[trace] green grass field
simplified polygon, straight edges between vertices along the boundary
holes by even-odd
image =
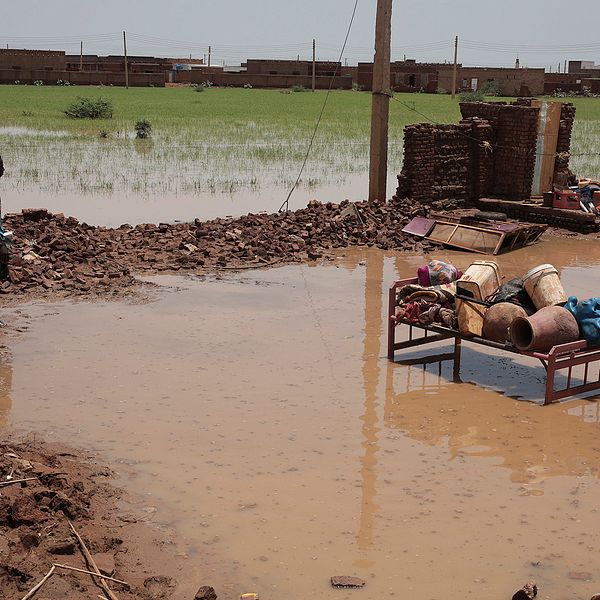
[[[283,93],[277,90],[214,88],[198,94],[191,88],[132,88],[128,90],[117,87],[74,87],[20,86],[0,86],[0,124],[64,131],[82,134],[94,134],[101,130],[112,132],[132,129],[133,123],[140,118],[148,118],[157,130],[183,130],[196,129],[214,131],[225,125],[226,129],[246,126],[249,121],[258,125],[293,130],[311,128],[321,108],[325,92]],[[413,108],[437,122],[456,122],[459,118],[458,99],[454,101],[447,95],[409,94],[397,94],[390,107],[390,128],[393,133],[407,124],[425,120]],[[332,91],[322,124],[324,131],[336,131],[340,137],[362,135],[369,129],[370,107],[370,94],[364,92]],[[113,119],[93,121],[69,119],[62,112],[77,96],[100,97],[111,100],[115,109]],[[600,120],[600,100],[595,98],[578,98],[570,100],[576,105],[578,120]]]
[[[278,188],[283,190],[293,184],[327,92],[284,92],[277,90],[214,88],[198,93],[192,88],[157,88],[0,86],[0,152],[11,169],[6,179],[13,187],[53,192],[95,193],[210,194],[217,193],[232,194]],[[317,191],[324,185],[334,185],[367,172],[370,128],[371,95],[365,92],[335,91],[330,95],[301,186]],[[402,132],[406,124],[429,120],[444,123],[455,123],[460,119],[458,102],[445,95],[397,94],[390,104],[390,172],[399,173],[402,160]],[[572,100],[578,109],[572,151],[583,156],[573,158],[572,167],[583,176],[600,177],[600,157],[589,155],[598,150],[598,135],[600,131],[600,99],[583,98]],[[102,97],[114,104],[114,118],[106,120],[80,120],[67,118],[63,111],[77,96]],[[148,118],[153,128],[152,141],[133,140],[135,121]]]
[[[262,128],[294,132],[311,129],[320,111],[326,92],[283,93],[278,90],[215,88],[198,93],[191,88],[146,88],[86,87],[0,86],[0,124],[64,131],[92,136],[103,130],[110,132],[132,130],[134,122],[141,118],[149,118],[155,130],[161,132],[202,131],[210,133],[243,129],[250,123]],[[370,93],[332,91],[322,123],[323,131],[343,138],[361,136],[368,134],[370,114]],[[415,108],[439,122],[453,122],[459,118],[458,104],[446,96],[401,94],[391,103],[390,114],[391,132],[397,132],[406,124],[423,120],[408,107]],[[114,106],[114,119],[91,121],[67,118],[62,111],[78,96],[99,97],[111,100]]]

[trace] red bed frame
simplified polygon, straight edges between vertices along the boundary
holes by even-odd
[[[579,341],[555,346],[546,353],[520,351],[508,342],[504,344],[487,340],[476,336],[465,336],[454,330],[440,325],[426,325],[414,323],[397,318],[395,314],[397,294],[398,289],[410,284],[418,283],[417,277],[396,281],[390,286],[388,308],[388,359],[394,362],[396,350],[402,350],[454,338],[453,369],[454,380],[458,380],[460,375],[461,347],[462,340],[477,344],[540,360],[547,372],[545,390],[544,405],[582,393],[600,389],[600,370],[597,378],[593,382],[590,377],[590,365],[597,362],[600,368],[600,347],[589,347],[586,341]],[[557,371],[568,370],[566,388],[555,390],[555,378]],[[401,324],[408,327],[408,340],[396,342],[396,330]],[[583,382],[573,382],[573,368],[583,364]],[[424,331],[423,336],[415,337],[415,331]]]

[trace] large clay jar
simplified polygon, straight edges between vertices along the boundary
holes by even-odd
[[[528,314],[522,307],[512,303],[506,302],[500,302],[489,307],[485,314],[483,324],[483,337],[488,340],[504,343],[509,339],[509,329],[514,320],[519,317],[526,318]]]
[[[510,335],[513,343],[519,350],[528,351],[546,352],[556,345],[572,342],[578,340],[580,336],[578,323],[573,315],[563,307],[557,306],[549,306],[541,309],[531,316],[526,318],[518,318],[511,324]]]

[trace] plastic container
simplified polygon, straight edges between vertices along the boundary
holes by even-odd
[[[510,336],[513,343],[519,350],[526,351],[548,352],[553,346],[579,340],[580,335],[578,323],[573,315],[565,308],[558,306],[548,306],[539,310],[532,316],[525,318],[518,318],[513,321],[510,330]]]
[[[552,264],[543,264],[532,269],[523,277],[524,288],[538,310],[547,306],[564,305],[567,301],[567,297],[561,283],[557,269]]]
[[[499,266],[494,261],[474,261],[457,282],[457,294],[481,301],[485,301],[495,293],[500,286],[501,274]],[[483,324],[487,306],[457,298],[456,303],[456,308],[459,330],[464,335],[473,335],[481,337],[483,333]]]
[[[474,261],[468,268],[457,282],[457,294],[470,297],[479,300],[485,300],[494,294],[500,286],[502,276],[498,264],[492,261]]]

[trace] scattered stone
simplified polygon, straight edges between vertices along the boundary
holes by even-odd
[[[209,586],[201,586],[197,592],[193,600],[217,600],[217,595],[213,587]]]
[[[51,543],[48,547],[48,553],[56,555],[74,555],[76,548],[75,543],[72,539],[68,538],[61,538]]]
[[[535,582],[528,582],[519,590],[513,595],[512,600],[533,600],[537,595],[538,590],[537,586]]]
[[[26,550],[39,546],[40,540],[39,536],[37,534],[29,532],[24,534],[20,536],[21,543]]]
[[[101,573],[107,576],[112,577],[115,572],[115,565],[114,554],[110,552],[105,552],[93,555],[95,561]]]
[[[365,586],[366,581],[358,577],[348,576],[331,576],[331,586],[338,588],[360,588]]]
[[[143,585],[149,598],[154,599],[170,598],[172,595],[172,590],[175,586],[175,582],[170,577],[162,576],[153,576],[145,579]]]
[[[590,600],[600,600],[600,593],[597,593],[592,596]]]
[[[22,214],[25,221],[31,221],[36,222],[49,217],[49,212],[48,210],[44,208],[26,208],[22,210]]]
[[[434,247],[432,243],[406,235],[401,231],[413,216],[426,216],[426,207],[410,200],[397,198],[389,202],[323,203],[312,200],[306,208],[292,212],[265,214],[248,214],[235,219],[216,219],[204,222],[197,220],[190,223],[124,225],[116,229],[91,226],[72,217],[50,213],[45,209],[24,209],[21,213],[7,214],[3,224],[14,233],[9,266],[9,279],[0,289],[3,295],[14,296],[53,295],[63,297],[122,294],[138,285],[134,272],[205,271],[254,265],[258,267],[275,263],[290,263],[321,259],[333,250],[356,246],[366,246],[389,250],[426,252]]]

